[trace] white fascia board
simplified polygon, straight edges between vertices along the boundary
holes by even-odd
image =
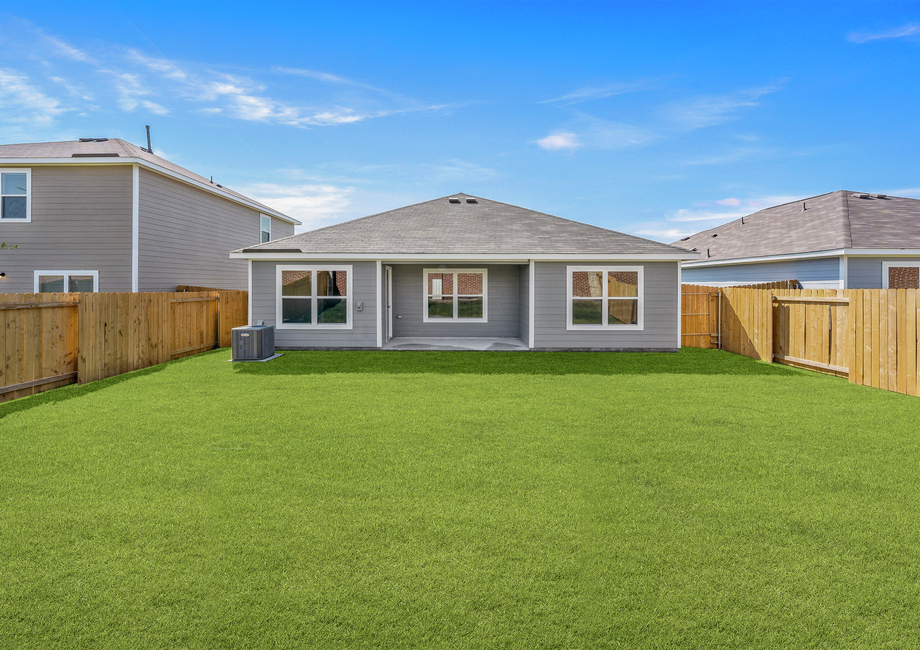
[[[0,166],[43,165],[91,165],[100,166],[137,165],[192,186],[209,192],[219,197],[244,206],[295,225],[302,225],[302,222],[264,206],[222,192],[217,188],[157,165],[141,158],[123,157],[115,157],[85,158],[8,158],[0,160]]]
[[[836,249],[824,251],[743,258],[736,258],[724,260],[689,262],[683,262],[683,268],[699,268],[717,266],[763,263],[776,261],[814,259],[842,256],[900,257],[909,257],[920,256],[920,249]]]
[[[696,258],[680,253],[673,254],[613,254],[605,256],[594,254],[573,254],[565,255],[555,254],[529,255],[525,257],[510,257],[506,254],[487,254],[481,255],[459,254],[405,254],[387,255],[383,257],[382,262],[397,262],[401,263],[434,261],[463,263],[472,262],[490,262],[508,264],[529,264],[531,260],[545,262],[568,262],[572,261],[605,263],[611,261],[650,262],[667,261],[672,262]],[[272,252],[259,253],[253,252],[230,252],[230,259],[250,259],[258,261],[282,261],[305,260],[315,261],[326,260],[332,261],[336,260],[375,261],[381,259],[380,254],[336,253],[312,254],[308,253]]]

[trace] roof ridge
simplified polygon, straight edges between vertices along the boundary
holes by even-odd
[[[843,236],[843,241],[840,247],[843,248],[847,248],[852,247],[852,229],[849,210],[849,198],[850,192],[846,190],[841,190],[841,202],[844,210],[843,217],[843,225],[844,229]]]

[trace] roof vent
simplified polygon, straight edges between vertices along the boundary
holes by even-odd
[[[867,198],[871,198],[871,195],[869,194],[857,194],[858,198],[866,199]]]
[[[695,248],[693,248],[692,247],[691,252],[695,252],[699,249]]]
[[[77,158],[84,158],[107,157],[120,157],[120,154],[116,152],[99,152],[97,153],[73,153],[70,157]]]
[[[108,138],[101,138],[85,137],[83,138],[79,138],[80,143],[81,142],[103,142],[108,141]]]
[[[471,204],[475,204],[477,203],[477,199],[473,197],[469,197],[466,199],[466,203]]]
[[[690,239],[689,235],[688,237],[681,238],[680,241],[686,241]]]
[[[461,203],[460,199],[457,197],[449,197],[449,202],[453,204],[457,204]]]
[[[712,234],[711,237],[714,238],[718,236],[718,234]]]
[[[876,198],[881,199],[886,199],[887,197],[887,195],[883,194],[880,194],[876,195]]]

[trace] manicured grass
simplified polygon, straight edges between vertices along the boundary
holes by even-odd
[[[73,386],[0,406],[0,646],[6,648],[916,648],[920,630],[920,399],[851,385],[841,380],[712,351],[686,350],[678,354],[303,352],[262,364],[230,364],[226,349],[81,387]]]

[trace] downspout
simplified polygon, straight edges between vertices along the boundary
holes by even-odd
[[[529,262],[529,317],[529,333],[528,348],[534,349],[535,329],[535,262],[531,259]]]
[[[247,295],[248,309],[247,323],[251,326],[253,325],[252,312],[253,297],[252,290],[252,261],[251,257],[248,261],[248,291]]]
[[[139,165],[135,163],[132,167],[132,268],[131,273],[132,293],[137,293],[139,290]]]

